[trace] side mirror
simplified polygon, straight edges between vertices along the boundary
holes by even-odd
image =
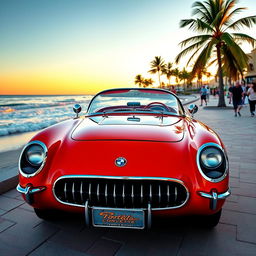
[[[82,109],[80,105],[81,104],[76,104],[73,106],[73,110],[76,114],[76,115],[75,119],[76,118],[80,117],[78,115],[81,111]]]
[[[195,104],[191,104],[190,106],[189,104],[188,110],[192,117],[193,119],[193,115],[198,111],[198,106]]]

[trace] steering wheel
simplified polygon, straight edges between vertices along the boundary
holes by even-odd
[[[164,107],[166,111],[167,109],[168,113],[170,110],[168,106],[161,102],[152,102],[147,105],[143,107],[143,109],[147,109],[151,107],[153,105],[160,105]]]

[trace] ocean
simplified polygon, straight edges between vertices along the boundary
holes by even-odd
[[[29,134],[34,134],[31,132],[37,131],[64,120],[71,118],[76,114],[73,111],[73,104],[79,103],[82,107],[82,113],[85,113],[88,105],[93,96],[94,95],[73,95],[69,96],[57,95],[39,95],[35,96],[17,95],[19,96],[12,95],[10,96],[0,95],[0,152],[4,150],[7,141],[11,143],[17,140],[14,138],[21,138],[20,134],[23,134],[22,138],[29,137]]]

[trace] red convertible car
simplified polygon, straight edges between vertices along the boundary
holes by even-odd
[[[200,222],[209,227],[215,226],[219,221],[224,201],[230,195],[229,184],[229,171],[228,160],[224,145],[218,135],[206,125],[194,119],[193,115],[198,109],[196,105],[191,104],[186,112],[177,96],[168,91],[159,89],[129,88],[122,88],[103,91],[94,96],[89,105],[85,115],[78,117],[82,107],[78,104],[74,105],[75,117],[52,126],[40,132],[24,147],[19,160],[19,182],[17,189],[23,196],[27,203],[31,205],[39,217],[45,219],[52,217],[59,210],[63,211],[80,212],[85,215],[85,223],[89,226],[105,227],[150,228],[153,216],[171,216],[200,215]]]

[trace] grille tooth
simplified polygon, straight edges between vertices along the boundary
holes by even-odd
[[[113,189],[113,194],[114,206],[118,205],[116,203],[116,184],[114,184]]]
[[[139,180],[133,179],[126,180],[120,179],[112,179],[80,177],[68,178],[63,177],[55,183],[54,188],[55,197],[61,202],[65,204],[73,204],[79,206],[84,206],[85,202],[89,199],[89,205],[94,206],[121,208],[147,208],[149,202],[150,202],[152,209],[157,208],[176,208],[182,206],[189,196],[185,187],[180,183],[173,181],[143,179]]]

